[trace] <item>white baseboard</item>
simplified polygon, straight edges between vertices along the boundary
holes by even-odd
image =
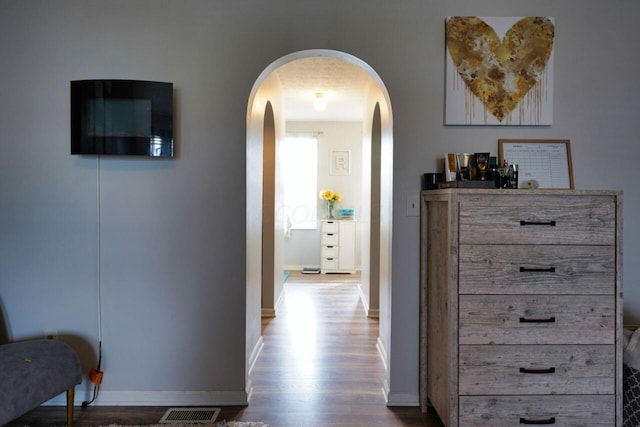
[[[416,407],[420,406],[419,401],[418,393],[406,392],[395,392],[387,391],[386,398],[386,403],[388,407]]]
[[[378,337],[376,343],[376,347],[382,360],[384,367],[385,371],[388,372],[388,358],[386,349],[380,337]]]
[[[274,315],[277,316],[277,313],[284,299],[284,295],[286,291],[285,292],[284,286],[275,304],[275,308]]]
[[[358,284],[357,288],[358,288],[359,297],[364,308],[365,314],[368,318],[369,314],[369,302],[362,288],[362,284]]]
[[[248,396],[247,391],[132,391],[128,390],[114,391],[100,390],[98,396],[91,406],[246,406],[248,403]],[[64,393],[44,403],[43,406],[66,406],[66,394]],[[74,404],[77,406],[81,405],[83,400],[81,396],[76,396]]]
[[[251,391],[158,391],[128,391],[100,391],[92,406],[246,406],[249,402]],[[382,389],[387,406],[391,407],[398,406],[419,406],[419,399],[417,393],[402,393],[389,391],[389,387],[386,379]],[[64,393],[46,402],[42,406],[66,406],[66,396]],[[82,397],[76,397],[74,404],[79,407],[83,401]]]
[[[247,378],[248,377],[249,377],[256,362],[261,352],[264,347],[264,341],[262,336],[260,336],[250,355],[248,362]]]
[[[262,308],[261,311],[261,317],[264,318],[271,318],[276,317],[276,309],[274,308]]]
[[[361,284],[358,284],[358,288],[360,299],[363,305],[365,311],[365,315],[370,318],[379,318],[379,309],[374,309],[370,308],[368,299],[364,292],[362,287]]]
[[[251,374],[256,362],[258,359],[264,347],[264,341],[262,336],[260,336],[250,355],[248,362],[248,367],[246,377],[246,385],[245,389],[246,399],[247,405],[252,397],[253,387],[251,379]]]
[[[253,387],[252,382],[250,378],[247,379],[247,384],[245,388],[246,395],[247,405],[249,404],[252,396],[253,391]]]
[[[395,392],[391,391],[387,378],[388,378],[388,357],[386,349],[381,339],[378,337],[376,344],[379,353],[387,373],[383,382],[382,392],[387,406],[392,407],[399,407],[408,406],[406,407],[420,406],[419,393],[415,392]]]
[[[388,382],[386,378],[385,378],[383,382],[383,386],[381,390],[383,394],[383,396],[385,400],[385,404],[388,406],[390,390]]]
[[[281,304],[283,302],[285,290],[283,289],[279,296],[274,308],[262,308],[261,311],[261,317],[264,318],[270,318],[277,317],[277,314]]]

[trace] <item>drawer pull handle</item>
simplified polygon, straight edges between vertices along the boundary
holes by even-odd
[[[555,369],[556,368],[552,367],[551,368],[543,369],[539,369],[521,368],[519,369],[520,373],[531,374],[550,374],[555,373]]]
[[[556,319],[555,317],[543,318],[530,318],[520,317],[519,319],[520,323],[555,323]]]
[[[555,227],[556,225],[556,221],[537,222],[535,221],[525,221],[521,220],[520,223],[521,226],[526,226],[530,225],[539,226],[550,226]]]
[[[520,267],[519,270],[521,272],[548,272],[555,273],[556,271],[555,267],[543,268],[534,268]]]
[[[555,424],[555,417],[549,417],[551,418],[543,419],[534,419],[520,418],[520,424],[537,425],[542,425]]]

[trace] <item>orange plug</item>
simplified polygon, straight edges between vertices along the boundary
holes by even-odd
[[[103,378],[103,372],[92,368],[89,373],[89,377],[92,383],[97,387],[100,385]]]

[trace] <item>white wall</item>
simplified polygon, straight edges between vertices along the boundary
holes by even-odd
[[[362,189],[362,122],[287,122],[287,132],[296,133],[318,132],[318,191],[328,189],[342,195],[343,200],[336,204],[336,215],[339,208],[356,208],[356,214],[362,211],[361,201]],[[318,228],[311,230],[293,229],[290,237],[285,238],[284,251],[284,261],[285,269],[300,269],[304,267],[320,267],[320,230],[318,221]],[[351,150],[351,175],[330,175],[330,157],[332,149]],[[318,220],[326,218],[326,204],[318,198]],[[356,251],[357,255],[356,264],[360,266],[360,228],[358,226],[356,240],[357,244]]]
[[[389,343],[389,390],[395,402],[418,403],[418,217],[406,217],[406,197],[418,194],[420,174],[438,169],[443,152],[497,150],[497,138],[570,138],[577,189],[624,189],[624,246],[625,318],[640,323],[640,246],[640,224],[634,219],[640,216],[637,119],[640,115],[637,47],[640,43],[640,2],[629,0],[541,0],[534,2],[526,0],[371,0],[367,2],[275,0],[230,0],[177,2],[173,0],[0,0],[0,302],[12,340],[41,336],[44,329],[56,329],[80,351],[87,371],[95,362],[97,339],[97,255],[96,158],[69,156],[69,81],[74,79],[113,78],[173,81],[177,93],[176,159],[103,158],[100,163],[102,238],[103,367],[106,372],[99,403],[220,403],[242,400],[245,390],[246,257],[245,208],[246,112],[250,90],[263,69],[286,53],[313,48],[337,49],[358,57],[375,69],[389,91],[393,112],[393,249],[390,276],[391,301],[381,301],[381,316],[390,316],[391,330],[381,332]],[[547,127],[443,127],[444,71],[444,18],[449,15],[507,16],[552,15],[556,22],[554,126]],[[89,386],[78,390],[78,401],[88,397]]]

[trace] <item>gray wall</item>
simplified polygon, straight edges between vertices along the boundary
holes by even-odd
[[[98,331],[97,177],[100,177],[102,321],[105,380],[101,389],[103,402],[199,403],[188,391],[210,404],[241,401],[245,386],[245,149],[247,102],[253,84],[268,64],[291,52],[313,48],[337,49],[358,57],[375,69],[390,92],[394,122],[394,202],[390,368],[392,401],[418,404],[418,217],[406,217],[406,198],[419,192],[419,175],[439,168],[443,152],[497,150],[497,138],[570,138],[577,189],[624,189],[625,318],[640,323],[639,257],[640,214],[637,122],[640,115],[637,47],[640,43],[640,3],[634,0],[536,0],[433,0],[309,1],[219,0],[213,1],[135,0],[0,0],[0,300],[11,340],[42,336],[43,330],[56,329],[80,350],[86,370],[94,364]],[[548,127],[443,127],[445,17],[449,15],[508,16],[544,15],[556,17],[554,126]],[[104,158],[97,158],[69,156],[69,80],[94,78],[144,79],[174,82],[176,90],[177,159]]]

